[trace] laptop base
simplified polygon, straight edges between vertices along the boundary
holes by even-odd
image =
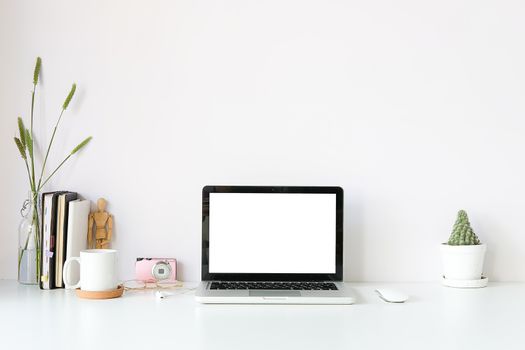
[[[195,295],[197,301],[204,304],[324,304],[339,305],[354,304],[356,300],[355,295],[352,289],[347,287],[342,282],[335,282],[339,290],[303,290],[299,291],[295,290],[209,290],[210,282],[206,281],[200,284]]]

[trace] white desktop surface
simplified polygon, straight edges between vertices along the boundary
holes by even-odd
[[[0,281],[0,343],[2,349],[265,349],[404,349],[460,349],[464,350],[499,349],[525,349],[525,283],[490,283],[487,288],[468,290],[443,287],[437,283],[349,283],[355,290],[358,297],[357,304],[344,306],[328,305],[206,305],[195,303],[192,292],[156,300],[152,292],[127,292],[122,298],[110,300],[83,300],[76,297],[74,291],[57,290],[43,291],[34,286],[23,286],[14,281]],[[378,286],[394,287],[411,295],[405,304],[389,304],[379,299],[373,291]]]

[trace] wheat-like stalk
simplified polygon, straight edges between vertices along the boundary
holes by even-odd
[[[80,150],[89,143],[92,138],[93,137],[89,136],[76,146],[70,153],[55,169],[39,187],[43,187],[52,177],[62,166],[68,159]]]
[[[75,93],[76,89],[76,84],[74,83],[70,91],[63,104],[63,110],[66,110],[69,104]]]
[[[33,77],[33,85],[37,85],[38,83],[39,76],[41,68],[41,59],[42,58],[38,57],[37,58],[34,70]]]
[[[92,138],[92,136],[90,136],[85,139],[79,144],[71,151],[70,155],[72,155],[76,153],[80,150],[90,142]]]
[[[22,146],[23,146],[24,152],[25,154],[26,144],[25,131],[25,127],[23,121],[21,117],[18,117],[18,124],[20,141]]]
[[[42,182],[43,175],[51,148],[60,122],[64,113],[72,99],[75,93],[76,89],[76,84],[74,83],[63,104],[61,112],[53,130],[53,132],[47,149],[39,179],[38,184],[38,188],[42,188],[44,184]],[[48,181],[46,180],[44,183]]]
[[[33,149],[33,141],[32,136],[29,130],[27,128],[25,131],[25,138],[28,151],[30,158],[33,159],[33,154],[34,156]]]
[[[14,138],[15,143],[20,155],[25,162],[29,178],[30,185],[33,192],[39,192],[43,187],[58,170],[70,157],[78,152],[88,144],[92,138],[91,136],[85,139],[73,149],[48,177],[44,181],[44,174],[48,159],[56,134],[60,122],[65,111],[68,107],[74,96],[77,88],[76,83],[73,83],[71,88],[62,105],[61,111],[53,130],[51,138],[48,144],[39,177],[37,183],[35,175],[34,146],[33,125],[34,107],[35,95],[42,66],[42,61],[40,57],[37,57],[33,73],[33,88],[31,102],[30,127],[26,128],[21,117],[17,118],[19,133],[19,137]]]
[[[25,149],[20,139],[16,137],[14,137],[14,140],[16,145],[19,150],[20,154],[22,158],[22,159],[27,160],[27,156],[25,150]]]

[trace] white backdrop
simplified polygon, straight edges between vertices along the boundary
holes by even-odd
[[[495,281],[525,280],[525,237],[524,232],[525,180],[525,4],[521,1],[446,0],[437,2],[413,0],[385,1],[302,0],[148,1],[42,1],[0,0],[0,278],[16,278],[16,261],[18,212],[27,190],[25,170],[12,141],[18,114],[28,118],[33,65],[37,54],[43,58],[42,85],[37,97],[36,133],[40,143],[47,142],[59,108],[73,81],[78,83],[78,92],[60,128],[51,163],[55,163],[86,135],[93,135],[93,142],[55,178],[46,190],[74,190],[91,199],[106,196],[117,227],[113,246],[119,250],[122,278],[131,278],[136,256],[172,256],[179,259],[183,280],[200,279],[200,221],[201,187],[207,184],[341,185],[345,190],[345,276],[346,280],[422,281],[439,279],[440,268],[439,243],[447,240],[458,209],[466,209],[481,240],[489,244],[485,273]]]

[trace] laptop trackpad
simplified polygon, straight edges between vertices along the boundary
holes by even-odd
[[[290,297],[301,296],[301,295],[300,291],[290,290],[250,290],[249,292],[249,296],[266,297]]]

